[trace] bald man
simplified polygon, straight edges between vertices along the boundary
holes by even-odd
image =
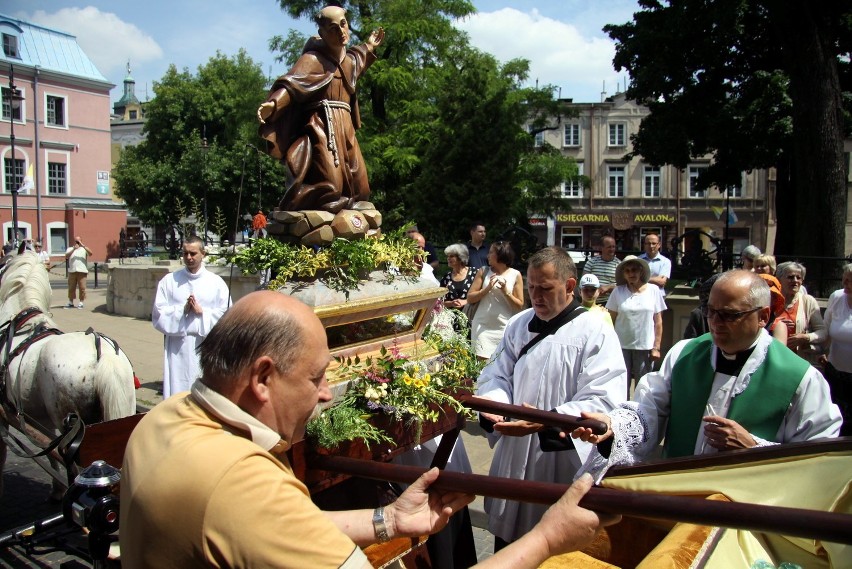
[[[320,404],[332,400],[325,373],[330,357],[324,327],[308,306],[278,292],[264,291],[244,296],[216,325],[198,349],[203,374],[189,392],[179,394],[155,407],[136,427],[128,443],[123,468],[121,491],[121,535],[122,565],[128,568],[241,567],[371,567],[359,547],[397,537],[419,536],[442,529],[450,516],[471,501],[473,496],[428,490],[439,474],[436,468],[426,473],[390,505],[375,509],[323,512],[312,503],[306,488],[295,476],[284,452],[304,436],[305,426]],[[577,507],[577,502],[592,484],[589,476],[576,482],[529,537],[488,566],[536,567],[547,557],[585,545],[601,527],[617,520]]]
[[[680,457],[838,436],[842,420],[838,408],[831,401],[828,385],[820,373],[781,343],[773,340],[765,329],[770,313],[770,289],[762,278],[748,270],[735,270],[723,274],[714,282],[704,312],[711,332],[693,339],[680,341],[668,352],[659,370],[645,375],[636,387],[633,399],[608,415],[589,414],[612,425],[605,435],[596,436],[586,429],[575,429],[573,436],[596,443],[604,442],[615,434],[613,457],[644,459],[665,435],[664,454],[668,457]]]

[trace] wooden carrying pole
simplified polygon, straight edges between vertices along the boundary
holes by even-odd
[[[607,430],[607,425],[600,421],[562,414],[557,412],[549,411],[497,402],[487,399],[466,394],[462,394],[456,398],[467,407],[477,411],[482,411],[515,419],[520,419],[564,429],[570,431],[579,427],[590,428],[596,435],[603,435]]]
[[[852,545],[852,515],[793,508],[707,500],[689,497],[648,494],[595,487],[590,490],[580,502],[581,507],[601,512],[762,532]],[[525,502],[547,504],[555,503],[568,489],[568,485],[542,482],[524,481],[471,474],[441,471],[439,478],[430,486],[438,490],[464,493]],[[310,467],[366,478],[403,483],[412,483],[425,472],[424,468],[373,462],[336,456],[315,456],[311,461]]]

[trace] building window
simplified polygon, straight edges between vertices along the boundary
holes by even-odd
[[[743,196],[743,189],[741,185],[737,186],[731,186],[728,191],[729,191],[729,196],[733,198],[742,198]]]
[[[580,125],[576,123],[573,123],[564,125],[563,147],[576,147],[580,146]]]
[[[625,166],[608,166],[608,197],[615,198],[620,197],[624,197],[625,193]]]
[[[561,236],[560,243],[562,248],[568,250],[579,250],[582,248],[583,238],[583,231],[581,227],[563,227],[561,229]]]
[[[68,247],[68,232],[67,225],[63,223],[50,223],[48,226],[48,254],[55,255],[64,254]]]
[[[22,122],[22,113],[23,101],[19,101],[18,107],[13,109],[10,104],[9,97],[10,91],[8,87],[2,87],[0,90],[0,95],[2,95],[2,120],[7,121],[13,119],[17,122]],[[16,89],[16,95],[21,96],[21,93],[20,89]]]
[[[707,170],[707,166],[689,166],[689,198],[703,198],[706,194],[706,189],[698,189],[697,183],[699,176]]]
[[[64,195],[67,193],[66,189],[67,185],[66,178],[66,164],[64,163],[48,162],[48,195]]]
[[[13,168],[12,160],[9,156],[4,159],[4,193],[11,193],[13,188],[18,189],[24,183],[25,161],[22,159],[18,159],[14,160],[14,173]]]
[[[129,118],[130,120],[134,120],[137,119],[137,111],[135,110],[130,110],[129,113]]]
[[[578,170],[578,174],[576,178],[564,181],[561,186],[561,193],[563,198],[583,198],[583,187],[582,180],[579,178],[583,175],[584,165],[582,162],[577,164]]]
[[[66,112],[65,98],[63,97],[47,95],[46,100],[46,124],[53,126],[66,126],[65,110]]]
[[[661,176],[659,167],[646,166],[644,167],[643,188],[643,196],[647,198],[659,198],[661,195]]]
[[[534,146],[537,148],[542,147],[544,143],[544,132],[540,131],[534,134]]]
[[[608,125],[609,127],[609,137],[608,146],[613,147],[619,147],[626,146],[626,123],[612,123]]]
[[[12,34],[2,33],[3,47],[3,51],[6,56],[13,58],[20,59],[18,47],[18,37]]]

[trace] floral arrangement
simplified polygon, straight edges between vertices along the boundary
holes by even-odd
[[[378,269],[384,272],[386,281],[390,282],[401,276],[419,274],[414,260],[420,253],[416,242],[404,234],[404,228],[389,233],[357,240],[349,240],[338,236],[329,246],[316,249],[300,245],[291,245],[270,237],[253,240],[251,246],[239,245],[233,253],[227,255],[227,261],[235,264],[246,275],[270,270],[274,276],[267,286],[272,289],[279,288],[294,278],[319,278],[331,288],[343,292],[356,288],[365,274]]]
[[[307,433],[319,447],[335,448],[344,441],[360,438],[368,444],[375,442],[394,443],[387,435],[368,421],[372,414],[383,413],[404,422],[415,429],[415,440],[419,442],[423,423],[437,421],[444,408],[449,407],[460,413],[469,413],[453,395],[459,391],[471,391],[473,382],[482,368],[482,362],[476,358],[465,335],[456,332],[454,326],[466,331],[466,317],[459,311],[445,309],[437,302],[432,324],[426,329],[423,340],[438,351],[438,356],[428,362],[401,352],[395,344],[388,348],[382,348],[377,357],[339,359],[339,376],[350,380],[347,391],[335,405],[326,409],[307,426]]]

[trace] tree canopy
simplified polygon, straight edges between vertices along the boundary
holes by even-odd
[[[653,163],[685,167],[691,159],[711,153],[715,161],[698,182],[704,186],[716,185],[723,189],[740,182],[741,171],[774,166],[777,170],[778,253],[821,256],[844,256],[847,193],[842,142],[849,128],[844,122],[843,96],[849,104],[849,55],[852,9],[848,3],[833,0],[824,2],[753,0],[638,0],[642,9],[626,24],[605,26],[605,30],[616,42],[615,69],[628,69],[632,79],[626,95],[647,105],[651,112],[633,138],[634,151]]]
[[[529,212],[549,213],[566,207],[557,190],[560,182],[577,174],[576,164],[552,149],[534,149],[534,136],[523,127],[531,119],[534,129],[544,129],[559,110],[549,85],[536,89],[521,87],[528,74],[528,62],[519,59],[501,65],[492,57],[471,47],[465,34],[453,27],[452,20],[473,14],[473,5],[466,0],[370,0],[345,3],[355,45],[364,40],[375,27],[383,26],[387,35],[377,54],[379,58],[358,84],[363,126],[357,134],[368,168],[372,197],[390,227],[414,220],[435,242],[450,241],[467,236],[467,225],[477,219],[496,229],[525,223]],[[321,0],[280,0],[281,9],[293,17],[311,17],[328,2]],[[273,38],[269,45],[282,53],[282,60],[290,62],[300,51],[305,39],[291,32],[288,36]]]
[[[173,65],[154,87],[155,96],[146,108],[145,139],[138,146],[125,148],[114,171],[118,196],[125,200],[132,212],[148,224],[173,224],[184,214],[201,214],[206,196],[211,231],[217,230],[213,220],[217,208],[226,220],[228,230],[232,229],[237,203],[236,196],[242,184],[244,191],[241,210],[247,212],[276,203],[279,196],[270,189],[281,187],[283,176],[274,160],[252,148],[257,141],[255,112],[266,93],[266,80],[259,66],[242,50],[232,58],[218,53],[192,75],[187,68],[180,72]],[[258,203],[258,197],[262,188],[270,188]]]
[[[385,227],[392,228],[415,220],[434,242],[447,242],[467,236],[467,225],[477,219],[496,231],[514,224],[526,225],[528,213],[547,213],[567,208],[559,193],[560,182],[577,175],[576,164],[551,147],[534,148],[534,133],[554,126],[560,108],[550,87],[524,88],[529,63],[520,59],[503,64],[471,47],[466,36],[452,25],[453,19],[473,14],[473,5],[465,0],[363,0],[348,6],[353,45],[361,42],[380,25],[387,31],[376,62],[359,81],[359,100],[363,125],[357,135],[368,169],[373,201],[383,213]],[[249,168],[242,172],[249,145],[258,145],[256,109],[266,96],[266,81],[260,69],[243,51],[231,58],[218,54],[194,73],[172,67],[154,87],[156,96],[146,109],[145,142],[124,151],[115,170],[117,192],[135,214],[148,223],[174,223],[184,211],[192,213],[206,196],[209,210],[221,208],[229,222],[237,212],[235,196],[242,178],[253,209],[258,206],[255,191],[262,182],[264,210],[276,205],[284,189],[284,169],[270,157],[250,152]],[[269,41],[283,63],[281,73],[300,55],[307,38],[293,31]],[[293,17],[313,17],[326,1],[281,1],[281,8]],[[207,153],[200,147],[203,136],[209,141]],[[244,195],[242,212],[249,211]]]

